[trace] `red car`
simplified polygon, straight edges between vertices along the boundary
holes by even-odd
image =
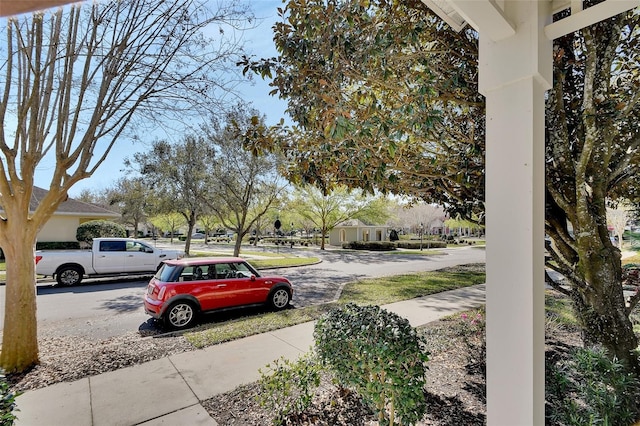
[[[286,278],[279,276],[261,276],[251,265],[241,258],[184,258],[177,260],[167,260],[148,284],[144,302],[146,312],[154,318],[162,320],[167,328],[180,329],[192,326],[200,313],[242,306],[269,304],[277,311],[286,308],[292,299],[293,291],[291,283]]]

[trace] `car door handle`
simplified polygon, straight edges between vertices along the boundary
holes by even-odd
[[[159,258],[163,258],[167,256],[166,254],[163,254],[159,255]]]
[[[135,255],[132,254],[128,255],[128,257],[135,257],[133,256]]]

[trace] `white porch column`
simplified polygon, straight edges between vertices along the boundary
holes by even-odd
[[[544,425],[544,420],[544,173],[544,101],[545,91],[551,87],[552,71],[552,42],[544,36],[544,26],[550,18],[550,1],[510,1],[506,0],[503,13],[516,30],[514,35],[496,42],[480,34],[480,91],[486,98],[486,154],[487,320],[487,423],[495,426]]]

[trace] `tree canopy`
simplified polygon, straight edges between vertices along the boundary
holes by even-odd
[[[281,20],[273,29],[279,57],[259,60],[245,57],[241,64],[248,70],[273,78],[274,93],[285,99],[296,126],[271,129],[260,142],[264,145],[275,140],[292,162],[289,175],[296,181],[313,183],[324,191],[337,184],[393,192],[444,205],[451,215],[483,220],[484,186],[484,101],[477,88],[478,36],[471,28],[455,34],[420,2],[416,0],[289,0],[280,11]],[[637,203],[640,131],[637,124],[640,107],[639,11],[633,11],[614,17],[554,41],[554,85],[547,98],[546,169],[546,231],[553,242],[546,247],[553,261],[547,265],[567,277],[568,289],[547,276],[547,283],[572,297],[587,344],[600,343],[612,354],[640,372],[636,350],[638,343],[628,315],[640,299],[640,293],[625,302],[622,287],[620,251],[611,244],[606,224],[606,201],[624,196]],[[584,1],[587,8],[601,0]]]
[[[477,36],[472,29],[457,34],[440,22],[420,1],[307,0],[290,0],[279,12],[281,20],[274,25],[274,40],[280,57],[260,60],[244,57],[245,72],[251,70],[272,79],[273,93],[287,100],[289,112],[296,126],[275,129],[275,134],[262,140],[264,147],[275,141],[293,165],[287,170],[290,179],[297,183],[312,183],[326,191],[337,185],[404,194],[447,206],[450,210],[471,217],[472,212],[482,211],[484,172],[484,100],[477,90]]]
[[[185,247],[185,253],[189,254],[191,236],[199,216],[206,213],[207,205],[215,180],[210,172],[212,165],[216,160],[216,153],[203,137],[186,136],[180,143],[172,143],[162,140],[154,141],[151,151],[136,153],[126,164],[140,173],[144,178],[147,185],[152,188],[153,196],[156,201],[156,208],[158,212],[167,213],[178,212],[183,216],[188,229]]]
[[[217,155],[212,163],[209,172],[213,178],[210,187],[210,196],[206,201],[207,207],[220,221],[225,227],[237,233],[234,255],[238,256],[243,237],[253,228],[258,225],[261,218],[274,206],[287,184],[277,171],[282,159],[277,152],[263,153],[259,156],[246,148],[252,144],[253,129],[265,127],[264,118],[258,116],[256,111],[244,105],[238,105],[226,113],[224,119],[212,122],[207,129],[208,142]]]
[[[324,193],[319,189],[311,185],[299,187],[294,191],[293,199],[289,206],[299,215],[312,223],[321,233],[321,249],[325,248],[325,237],[335,226],[349,219],[358,219],[368,224],[382,224],[390,217],[387,200],[383,197],[366,196],[362,190],[351,190],[346,187],[337,187],[330,192]]]

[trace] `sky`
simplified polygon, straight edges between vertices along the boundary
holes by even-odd
[[[272,26],[278,18],[276,9],[283,6],[282,0],[243,0],[249,2],[257,19],[256,28],[248,30],[243,35],[247,52],[258,58],[277,56],[273,40]],[[83,190],[99,191],[113,185],[117,179],[125,175],[123,162],[126,157],[130,158],[137,152],[144,152],[149,146],[142,143],[133,143],[128,140],[121,143],[117,142],[108,157],[91,178],[80,181],[69,190],[69,197],[78,197]],[[266,116],[267,124],[276,124],[281,118],[285,117],[286,104],[276,96],[268,96],[272,88],[268,86],[268,81],[263,80],[258,76],[254,76],[253,81],[237,87],[245,101],[251,102],[253,107]],[[36,172],[35,185],[47,189],[50,183],[50,172],[53,168],[52,164],[43,162]]]

